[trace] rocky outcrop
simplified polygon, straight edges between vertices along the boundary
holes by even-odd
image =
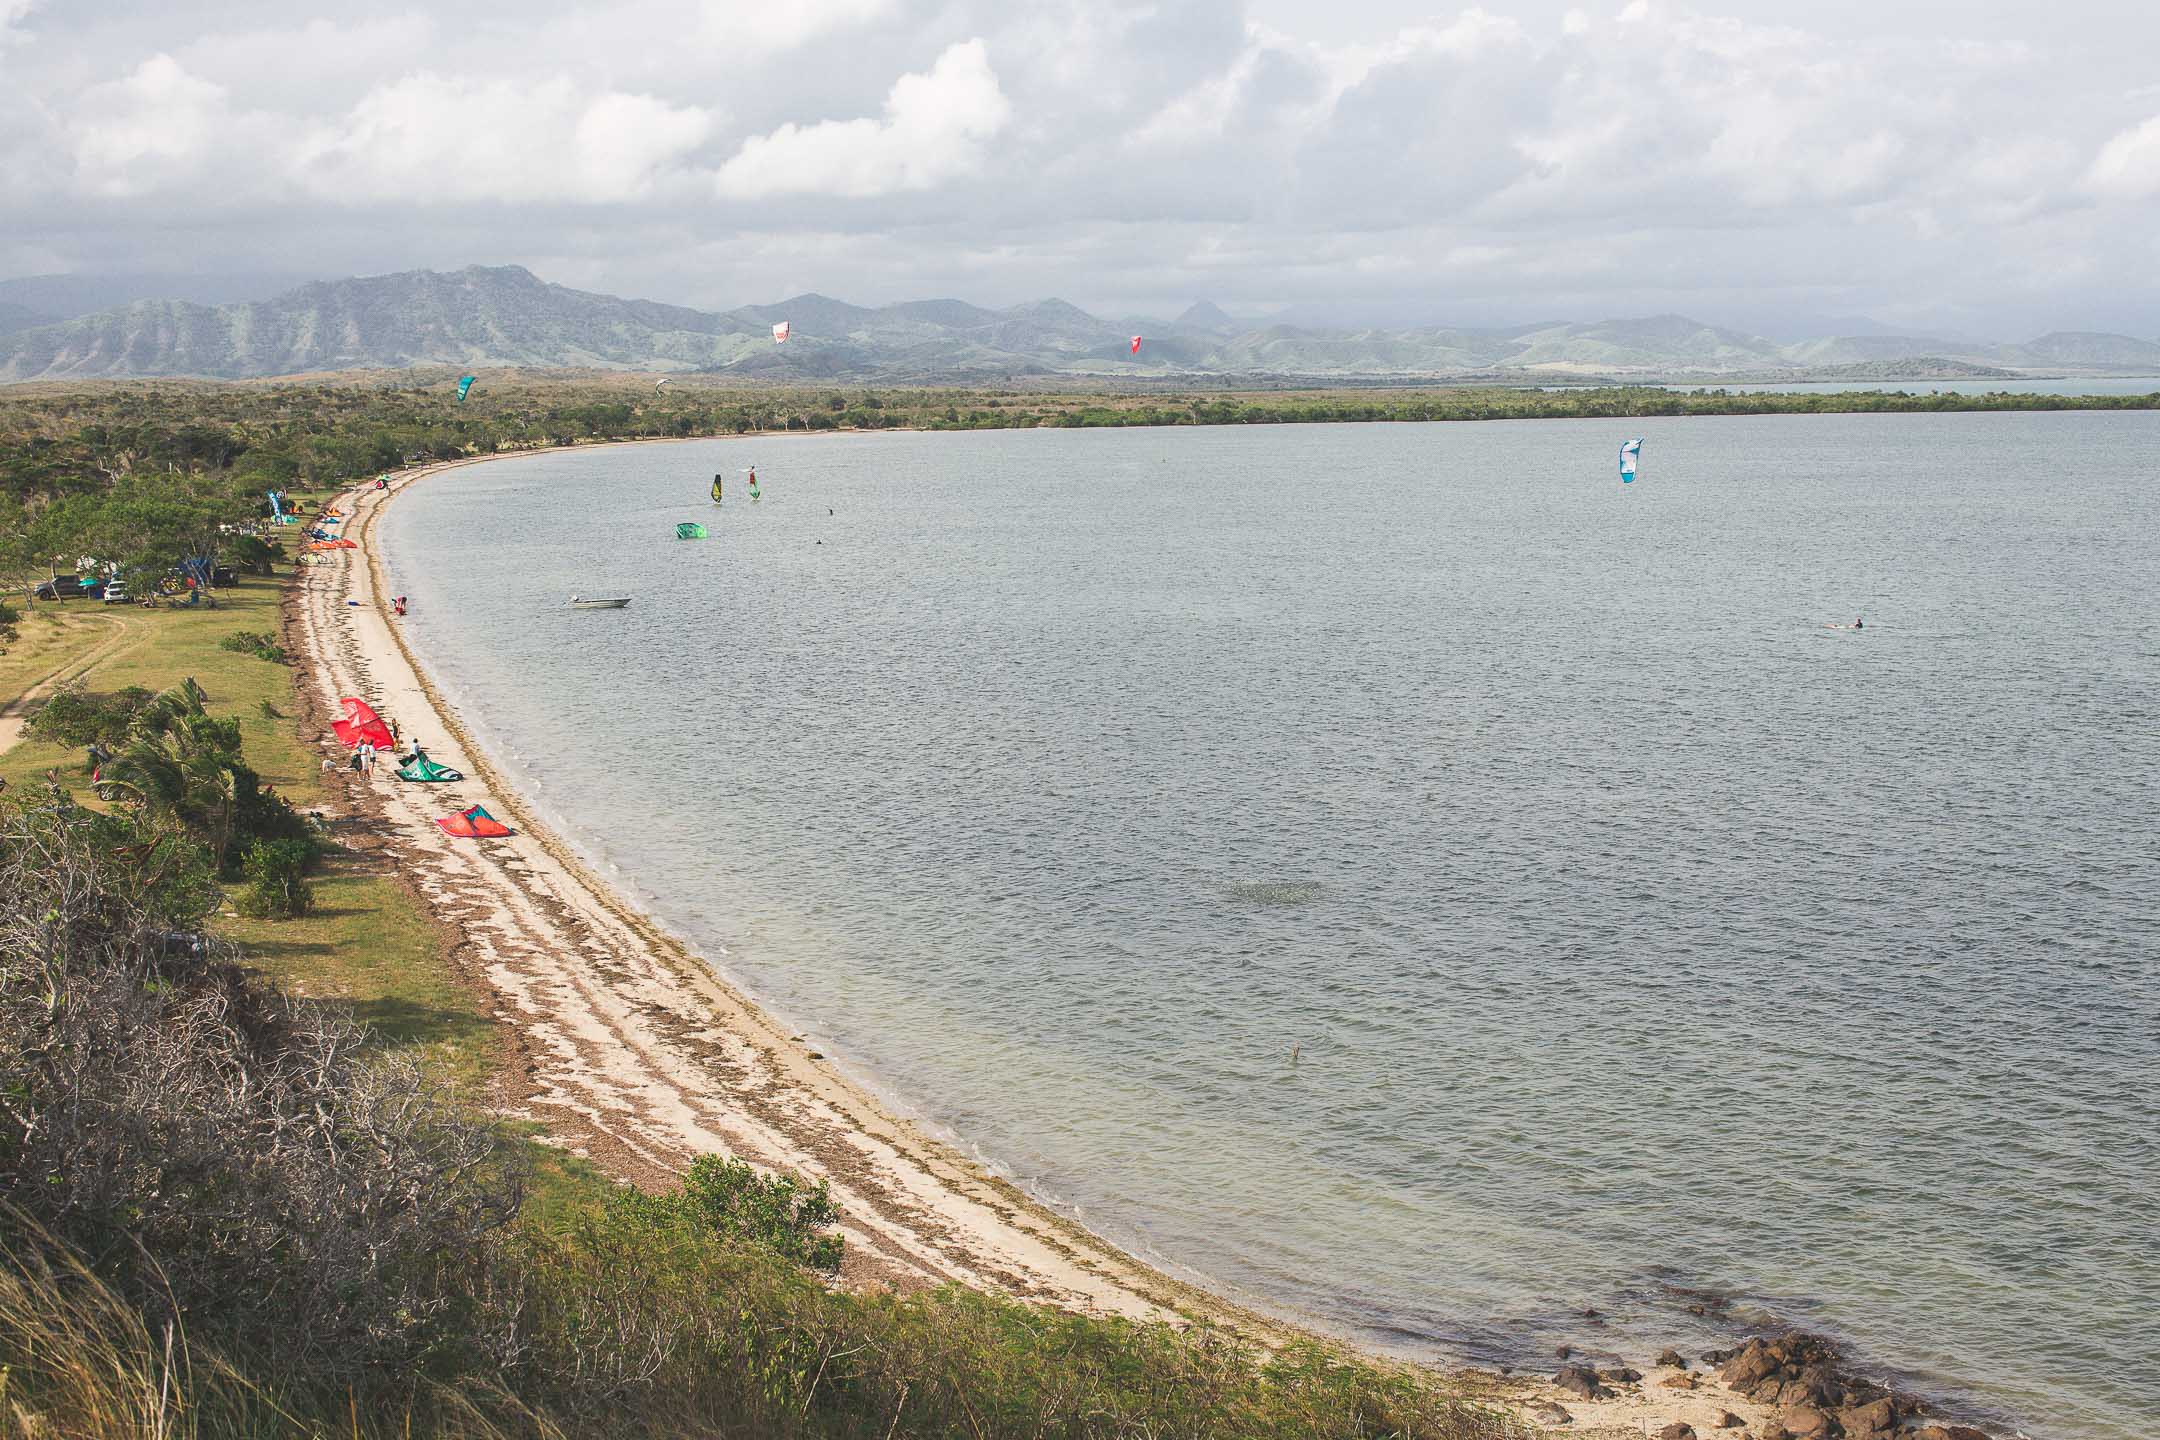
[[[1764,1429],[1764,1440],[1885,1440],[1926,1407],[1917,1398],[1899,1394],[1844,1368],[1836,1347],[1824,1337],[1794,1333],[1775,1337],[1757,1337],[1732,1350],[1709,1352],[1704,1362],[1719,1366],[1719,1376],[1736,1392],[1775,1411],[1775,1419]]]
[[[1560,1388],[1585,1399],[1609,1398],[1615,1393],[1601,1382],[1598,1373],[1586,1366],[1574,1365],[1565,1365],[1553,1376],[1553,1383]]]

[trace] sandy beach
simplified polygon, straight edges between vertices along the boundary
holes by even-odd
[[[900,1115],[842,1073],[609,889],[508,790],[399,635],[374,542],[376,519],[404,488],[471,461],[419,468],[337,498],[358,549],[322,553],[287,592],[286,640],[301,663],[304,736],[341,763],[346,752],[328,732],[342,697],[361,697],[467,780],[447,786],[403,785],[385,764],[369,779],[339,769],[356,834],[415,890],[445,932],[451,961],[486,1000],[507,1059],[494,1103],[503,1114],[540,1123],[547,1138],[632,1184],[662,1186],[698,1155],[717,1152],[828,1181],[849,1241],[843,1283],[905,1290],[952,1281],[1095,1314],[1228,1327],[1268,1344],[1302,1332],[1164,1274],[1055,1213]],[[1738,1396],[1710,1373],[1657,1370],[1595,1399],[1565,1393],[1543,1379],[1465,1371],[1464,1389],[1536,1422],[1565,1423],[1573,1434],[1642,1435],[1675,1423],[1758,1435],[1773,1412]],[[512,839],[478,842],[447,837],[433,821],[477,802],[516,829]]]

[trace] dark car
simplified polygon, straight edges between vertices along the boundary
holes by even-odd
[[[217,566],[212,573],[212,585],[218,588],[233,588],[238,586],[239,582],[236,572],[229,566]]]
[[[73,574],[56,576],[38,585],[33,592],[34,599],[47,601],[74,598],[83,593],[79,585],[79,577]]]

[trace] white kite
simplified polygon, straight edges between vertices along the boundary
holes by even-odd
[[[790,332],[790,324],[785,320],[772,326],[772,336],[775,343],[784,343],[788,340]]]

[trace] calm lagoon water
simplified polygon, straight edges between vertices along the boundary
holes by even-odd
[[[1589,422],[922,434],[705,442],[514,459],[427,480],[384,521],[385,553],[422,655],[539,809],[678,934],[922,1115],[1114,1239],[1275,1309],[1408,1353],[1548,1363],[1555,1343],[1635,1354],[1716,1334],[1675,1286],[1730,1293],[1738,1320],[1778,1317],[1837,1332],[1870,1361],[2040,1435],[2129,1440],[2160,1392],[2160,414],[1980,415],[1647,420],[1642,481],[1616,484],[1617,427]],[[566,595],[623,586],[638,597],[626,612],[568,612]],[[723,510],[704,498],[716,469],[732,476]]]
[[[2160,393],[2160,377],[2143,376],[2135,377],[2104,377],[2006,378],[1975,380],[1812,381],[1745,383],[1725,385],[1691,383],[1661,387],[1676,391],[1710,392],[1722,389],[1734,393],[1816,393],[1831,394],[1849,391],[1971,395],[2014,394],[2077,396],[2142,396]]]

